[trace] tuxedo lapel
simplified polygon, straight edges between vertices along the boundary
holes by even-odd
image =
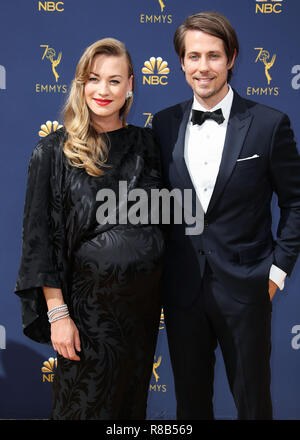
[[[186,128],[189,118],[192,106],[193,99],[182,104],[179,111],[173,116],[173,133],[172,133],[175,143],[172,155],[174,164],[178,175],[178,177],[181,182],[183,188],[194,188],[185,162],[184,156],[185,138]]]
[[[244,101],[235,91],[234,93],[234,97],[231,111],[228,124],[221,162],[216,182],[212,196],[207,210],[207,214],[211,212],[222,192],[232,172],[238,158],[252,120],[252,115],[250,114]]]

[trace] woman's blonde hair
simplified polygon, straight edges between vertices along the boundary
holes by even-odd
[[[75,74],[67,100],[63,109],[63,115],[64,123],[68,136],[63,148],[63,150],[68,161],[71,165],[80,168],[84,168],[89,175],[97,177],[104,174],[103,167],[107,166],[106,164],[109,149],[104,135],[98,133],[92,124],[89,109],[86,103],[84,91],[85,83],[88,81],[94,56],[98,54],[106,54],[112,56],[125,56],[128,63],[128,77],[133,76],[133,69],[131,57],[124,44],[118,40],[111,38],[106,38],[95,42],[85,50],[77,65]],[[126,119],[132,104],[133,97],[128,97],[120,111],[120,116],[122,120],[122,125],[126,127]],[[133,77],[132,86],[134,91],[134,79]]]

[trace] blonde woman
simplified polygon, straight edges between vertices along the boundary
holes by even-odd
[[[126,124],[126,118],[133,100],[134,77],[131,59],[123,43],[110,37],[96,42],[86,49],[77,65],[75,77],[64,110],[64,127],[50,134],[38,143],[30,160],[24,216],[22,256],[15,293],[21,296],[24,334],[40,343],[51,343],[57,352],[57,367],[54,384],[54,397],[51,419],[145,419],[146,413],[147,393],[151,376],[161,308],[160,285],[164,245],[163,236],[158,226],[147,224],[107,224],[98,222],[96,214],[101,202],[97,201],[97,192],[102,189],[111,189],[116,196],[117,212],[119,199],[118,191],[120,181],[126,182],[128,189],[143,188],[149,193],[152,188],[160,188],[159,155],[151,130]]]

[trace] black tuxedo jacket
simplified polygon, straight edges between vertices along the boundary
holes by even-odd
[[[229,295],[241,302],[250,303],[269,301],[268,284],[270,266],[274,264],[290,275],[297,259],[300,248],[300,160],[288,117],[275,109],[244,99],[235,92],[220,166],[215,186],[204,220],[204,229],[201,235],[185,235],[186,225],[171,224],[167,244],[164,280],[165,302],[186,306],[190,305],[199,294],[205,261],[207,261],[214,272],[225,285]],[[196,195],[184,159],[184,149],[185,133],[193,101],[191,100],[160,111],[153,117],[153,127],[161,147],[163,174],[166,188],[170,190],[174,188],[185,189],[192,189],[195,203]],[[276,240],[272,236],[271,200],[274,191],[277,195],[280,214]],[[255,155],[259,157],[241,161],[237,159],[246,159]]]

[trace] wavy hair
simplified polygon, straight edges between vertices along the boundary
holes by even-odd
[[[85,85],[89,78],[92,64],[95,55],[100,54],[106,54],[112,56],[125,56],[128,64],[128,77],[133,76],[132,87],[134,91],[134,76],[132,62],[130,55],[125,46],[122,42],[113,38],[106,38],[97,41],[86,48],[78,63],[76,68],[75,77],[72,82],[69,94],[63,109],[63,115],[64,123],[68,136],[63,148],[64,153],[70,165],[79,168],[84,168],[89,175],[98,177],[104,174],[103,168],[108,166],[106,163],[108,156],[109,146],[108,144],[109,140],[105,133],[98,133],[91,122],[90,111],[86,103],[84,91]],[[122,120],[122,125],[126,127],[126,119],[132,104],[133,98],[129,96],[120,110],[120,117]]]

